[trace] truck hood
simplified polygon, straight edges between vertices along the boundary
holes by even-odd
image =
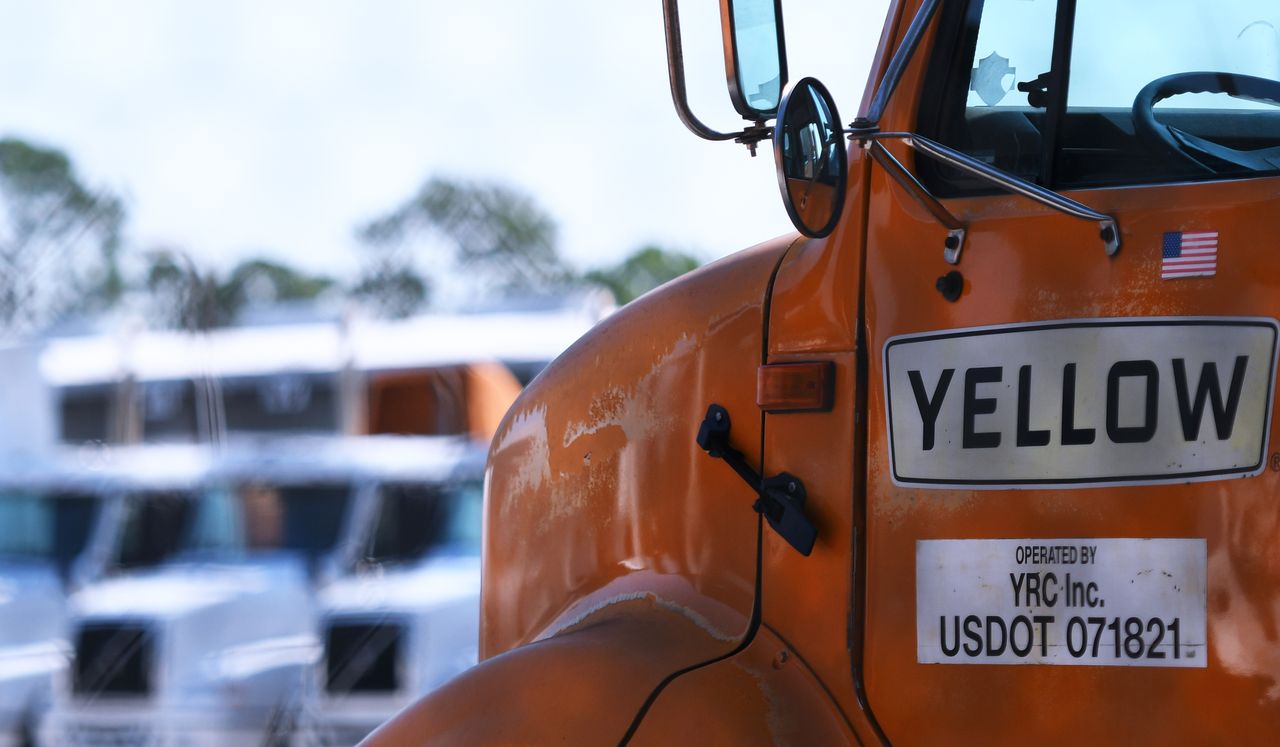
[[[19,646],[62,636],[64,624],[64,602],[61,582],[51,567],[41,564],[0,562],[0,648]]]
[[[779,263],[798,237],[790,234],[701,267],[629,303],[594,328],[546,368],[521,394],[492,441],[486,486],[481,658],[552,635],[613,602],[651,591],[663,576],[697,579],[697,588],[670,602],[705,624],[713,640],[737,639],[747,627],[755,589],[757,515],[752,509],[752,491],[730,468],[711,459],[694,443],[700,422],[713,402],[733,414],[733,447],[757,455],[762,433],[755,372],[763,361],[763,335],[770,284]]]
[[[360,574],[343,578],[329,585],[320,595],[320,606],[324,613],[374,613],[393,612],[412,613],[424,611],[468,597],[478,598],[480,586],[480,560],[478,556],[439,556],[418,561],[412,564],[375,573]]]
[[[261,564],[215,564],[199,563],[179,564],[108,580],[86,587],[72,596],[70,604],[73,615],[78,618],[121,617],[179,618],[206,608],[224,604],[236,598],[261,595],[282,586],[301,587],[309,583],[299,564],[291,562],[272,562]]]

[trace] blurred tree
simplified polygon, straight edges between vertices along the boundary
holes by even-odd
[[[426,304],[430,290],[430,282],[416,271],[402,252],[379,250],[365,265],[356,283],[350,290],[350,295],[380,316],[392,318],[405,318]]]
[[[0,139],[0,200],[4,201],[0,222],[0,332],[20,333],[37,329],[72,313],[99,310],[116,302],[124,289],[117,261],[125,210],[120,199],[106,191],[90,189],[81,182],[69,158],[61,151],[13,138]]]
[[[152,298],[153,312],[161,325],[192,331],[203,331],[232,324],[247,306],[313,299],[335,285],[331,278],[309,275],[275,261],[258,258],[241,261],[222,279],[214,269],[198,267],[184,251],[172,249],[162,249],[149,253],[150,263],[145,275],[145,285]]]
[[[586,281],[602,285],[610,290],[619,304],[627,303],[651,289],[698,267],[700,263],[696,258],[678,251],[669,250],[653,245],[647,245],[634,252],[621,262],[614,266],[587,272],[583,277]]]
[[[183,250],[161,249],[148,253],[149,264],[144,279],[145,286],[151,297],[152,314],[156,323],[163,326],[192,331],[203,331],[231,324],[238,309],[236,300],[225,293],[215,271],[207,268],[201,270]]]
[[[453,246],[455,262],[462,271],[483,281],[492,288],[510,294],[544,293],[553,292],[573,282],[574,274],[560,257],[556,246],[557,228],[554,221],[529,195],[500,184],[457,181],[433,177],[423,185],[416,195],[391,212],[370,222],[358,230],[359,237],[373,248],[401,247],[433,231]]]
[[[299,270],[271,260],[258,258],[243,261],[233,268],[224,284],[233,304],[237,306],[311,300],[334,287],[335,281],[327,276],[309,275]]]

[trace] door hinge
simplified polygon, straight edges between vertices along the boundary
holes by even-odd
[[[797,551],[806,556],[810,555],[817,536],[817,528],[804,512],[806,493],[803,481],[785,471],[765,479],[748,465],[742,453],[730,445],[729,438],[731,425],[728,410],[716,404],[711,404],[697,434],[696,443],[712,457],[723,460],[758,494],[752,509],[763,515],[773,529]]]

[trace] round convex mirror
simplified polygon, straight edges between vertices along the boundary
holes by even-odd
[[[814,78],[804,78],[787,86],[780,104],[773,137],[777,173],[784,204],[794,225],[804,235],[815,238],[825,237],[834,229],[842,210],[846,187],[846,162],[843,132],[834,103],[827,89]]]

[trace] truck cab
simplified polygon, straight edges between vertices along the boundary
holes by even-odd
[[[1273,450],[1280,275],[1266,247],[1280,227],[1280,80],[1277,7],[1252,0],[1104,3],[1093,0],[900,0],[891,4],[857,117],[841,120],[834,97],[815,79],[788,80],[780,0],[721,1],[729,98],[747,125],[729,133],[707,127],[686,100],[677,3],[665,0],[670,77],[678,116],[701,138],[772,147],[782,202],[798,230],[709,265],[622,308],[557,359],[517,400],[493,440],[487,478],[480,664],[384,725],[368,744],[612,743],[1274,743],[1280,725],[1280,503],[1280,455]],[[838,28],[804,29],[804,44],[838,44]]]
[[[0,744],[32,743],[40,720],[51,703],[54,679],[67,668],[68,657],[65,598],[76,587],[91,580],[95,569],[88,550],[105,522],[103,507],[108,498],[96,491],[75,459],[61,459],[49,454],[7,454],[0,463],[0,695]]]
[[[86,547],[74,567],[65,604],[65,622],[60,631],[68,643],[63,665],[54,681],[52,704],[40,726],[40,744],[90,744],[146,740],[173,727],[161,714],[165,693],[176,682],[189,686],[190,682],[169,666],[172,652],[186,642],[184,625],[219,592],[201,582],[212,578],[198,571],[174,572],[176,560],[184,553],[189,528],[201,512],[200,492],[210,468],[210,455],[206,448],[186,445],[73,449],[79,492],[99,497],[100,505]]]
[[[357,554],[341,575],[318,593],[321,656],[306,679],[295,745],[355,744],[390,716],[477,662],[478,650],[482,488],[485,447],[465,439],[433,437],[382,437],[360,444],[371,501],[356,543]]]
[[[0,578],[7,590],[0,640],[4,664],[0,681],[0,698],[6,717],[4,736],[20,743],[34,743],[42,733],[49,714],[60,710],[77,677],[84,639],[79,604],[97,588],[148,570],[166,561],[179,547],[172,530],[177,520],[190,513],[195,482],[208,466],[203,451],[183,447],[151,449],[58,449],[38,455],[24,454],[16,461],[5,465],[0,498],[5,528]]]
[[[370,598],[341,580],[363,567],[374,534],[396,535],[395,515],[380,523],[398,488],[411,491],[446,485],[453,474],[477,483],[482,462],[470,438],[301,437],[249,439],[221,445],[152,445],[111,449],[103,453],[99,479],[112,486],[105,511],[112,528],[94,540],[101,574],[70,596],[68,618],[73,655],[70,669],[61,677],[41,735],[48,744],[148,743],[171,744],[286,743],[310,704],[308,684],[324,660],[320,614],[332,612],[330,597],[339,592],[345,612]],[[421,582],[435,572],[456,588],[435,591],[439,612],[403,593],[396,613],[430,619],[443,635],[433,645],[457,644],[419,673],[436,682],[475,660],[479,566],[477,555],[442,545],[412,558],[423,562],[412,578]],[[374,702],[376,717],[371,727],[394,710]],[[359,608],[366,618],[380,614],[374,605]],[[435,507],[453,509],[452,501]]]

